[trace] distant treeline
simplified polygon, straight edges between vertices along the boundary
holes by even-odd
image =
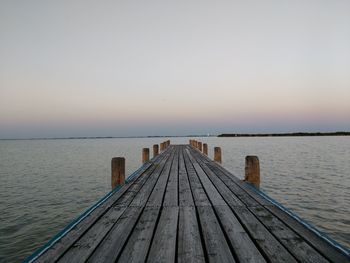
[[[300,136],[350,136],[350,132],[346,132],[340,131],[342,132],[306,132],[286,133],[282,133],[262,134],[264,133],[258,134],[221,134],[217,136],[219,137],[281,137]]]

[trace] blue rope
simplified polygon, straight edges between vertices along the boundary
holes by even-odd
[[[248,183],[246,185],[255,192],[263,197],[268,200],[280,209],[296,220],[317,235],[323,239],[331,245],[339,250],[347,256],[349,257],[350,255],[350,250],[346,248],[330,237],[325,233],[320,231],[310,223],[301,218],[296,214],[272,198],[267,195],[263,190],[257,188]]]

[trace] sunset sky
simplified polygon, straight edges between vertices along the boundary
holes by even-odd
[[[117,136],[211,134],[226,132],[282,132],[305,131],[350,131],[350,0],[309,0],[283,1],[279,0],[217,1],[200,0],[160,1],[82,1],[71,0],[53,1],[1,0],[0,8],[0,138],[64,137],[75,136]]]

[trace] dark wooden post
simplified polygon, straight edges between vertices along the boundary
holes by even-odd
[[[198,150],[202,152],[202,142],[198,142]]]
[[[148,161],[149,161],[149,148],[143,148],[142,153],[142,163],[144,163]]]
[[[112,189],[119,185],[123,185],[125,182],[125,158],[121,157],[113,157],[111,163],[111,183]]]
[[[206,155],[208,155],[208,146],[205,142],[203,145],[203,153]]]
[[[156,157],[159,153],[159,146],[160,145],[156,144],[154,145],[153,146],[153,157]]]
[[[163,151],[164,149],[164,143],[160,143],[160,151]]]
[[[246,181],[258,188],[260,187],[260,169],[259,160],[257,156],[246,156],[245,161],[245,177],[244,181]]]
[[[214,161],[219,162],[217,163],[222,163],[222,159],[221,148],[219,147],[214,147]]]

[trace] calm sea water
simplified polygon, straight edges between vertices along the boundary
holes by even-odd
[[[138,139],[93,139],[57,140],[0,141],[0,262],[19,262],[29,255],[110,190],[110,159],[115,156],[125,156],[128,175],[141,166],[141,149],[163,141],[163,138],[140,138]],[[221,146],[223,154],[223,165],[238,177],[243,178],[244,168],[244,156],[249,155],[258,155],[260,159],[262,182],[261,187],[263,191],[311,223],[337,241],[345,246],[350,247],[350,137],[231,138],[211,138],[199,138],[209,144],[209,154],[212,158],[213,146]],[[173,143],[188,143],[188,138],[170,138]]]

